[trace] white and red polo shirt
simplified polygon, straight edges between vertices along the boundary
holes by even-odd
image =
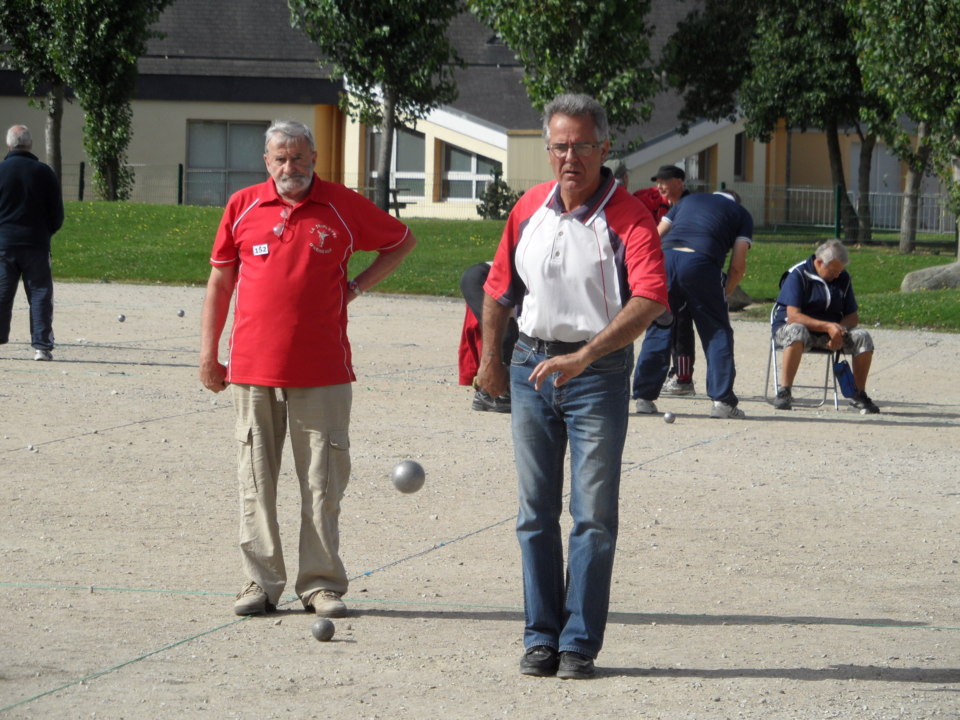
[[[227,378],[230,382],[278,387],[311,387],[340,384],[355,380],[347,331],[347,262],[355,251],[388,251],[403,243],[409,232],[406,226],[357,193],[335,183],[323,182],[315,174],[308,197],[294,207],[279,198],[272,180],[237,191],[228,201],[213,247],[211,262],[215,267],[239,262]]]
[[[583,206],[566,213],[555,181],[537,185],[522,196],[510,214],[484,290],[502,304],[517,307],[520,332],[542,340],[571,342],[588,341],[605,328],[630,297],[641,296],[667,306],[667,286],[660,240],[652,215],[643,202],[618,186],[608,169],[603,169],[599,188]]]

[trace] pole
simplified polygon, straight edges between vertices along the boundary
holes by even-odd
[[[835,232],[834,237],[841,238],[841,187],[839,184],[835,186],[834,210],[835,220],[834,228]]]

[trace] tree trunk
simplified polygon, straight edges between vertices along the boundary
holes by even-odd
[[[62,147],[61,143],[63,106],[65,95],[65,87],[61,82],[52,87],[46,99],[44,106],[46,110],[45,136],[46,154],[46,163],[53,169],[59,180],[62,188]]]
[[[384,105],[381,132],[380,154],[377,163],[378,173],[375,184],[375,203],[384,211],[389,212],[390,208],[390,195],[389,197],[391,160],[393,149],[395,122],[395,92],[387,89],[384,94]]]
[[[861,138],[860,157],[858,176],[858,204],[859,238],[860,242],[869,244],[872,240],[872,210],[870,204],[870,182],[873,154],[877,139],[875,134],[869,133]]]
[[[917,129],[918,141],[916,154],[908,160],[904,191],[904,203],[901,218],[901,225],[899,247],[899,253],[908,254],[913,252],[915,248],[919,216],[919,193],[922,180],[931,152],[931,148],[928,141],[929,135],[929,125],[925,122],[920,122]]]
[[[856,212],[849,198],[843,170],[841,153],[838,134],[838,128],[836,118],[829,118],[826,123],[825,133],[826,135],[831,176],[834,187],[839,186],[841,190],[840,196],[841,214],[844,230],[844,238],[847,244],[855,244],[858,240],[858,220]]]

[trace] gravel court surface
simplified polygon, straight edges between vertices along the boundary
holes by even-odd
[[[624,459],[620,535],[609,626],[594,682],[520,677],[522,602],[514,526],[517,499],[507,416],[470,411],[471,390],[456,385],[456,351],[464,304],[450,300],[367,295],[350,307],[356,371],[352,433],[353,478],[342,508],[342,553],[353,580],[346,600],[351,611],[328,644],[310,636],[311,619],[290,594],[274,615],[243,620],[231,615],[232,597],[242,583],[236,548],[236,497],[231,399],[204,391],[195,378],[201,288],[58,283],[55,363],[32,362],[23,294],[19,294],[10,344],[0,347],[0,468],[0,614],[5,660],[0,665],[0,714],[11,717],[346,717],[957,718],[960,701],[960,545],[956,532],[960,495],[956,458],[960,409],[956,375],[960,335],[875,329],[877,351],[869,390],[883,414],[864,417],[847,408],[778,412],[762,401],[768,333],[765,323],[736,322],[738,388],[747,421],[711,420],[707,397],[663,398],[657,404],[678,417],[670,426],[658,416],[632,416]],[[288,455],[280,495],[282,530],[293,576],[299,508]],[[403,496],[389,485],[390,468],[409,457],[426,467],[427,482],[419,493]],[[703,391],[702,354],[695,373]],[[820,361],[801,366],[817,375]]]

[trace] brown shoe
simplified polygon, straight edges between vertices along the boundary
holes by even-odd
[[[308,610],[312,607],[317,616],[332,618],[341,618],[347,616],[347,610],[346,606],[341,599],[341,594],[330,590],[322,589],[312,594],[305,602],[305,606]]]
[[[274,606],[270,603],[266,594],[263,590],[257,583],[250,580],[241,590],[237,595],[234,607],[235,614],[242,616],[257,614],[261,614],[273,610]]]

